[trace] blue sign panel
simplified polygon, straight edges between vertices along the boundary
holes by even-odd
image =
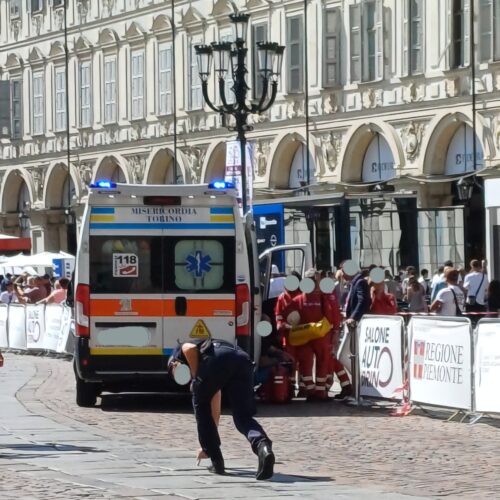
[[[253,210],[256,227],[257,240],[258,250],[259,254],[268,249],[284,243],[284,208],[282,204],[267,204],[265,205],[254,205]],[[284,256],[281,251],[272,262],[278,266],[280,272],[284,272]]]

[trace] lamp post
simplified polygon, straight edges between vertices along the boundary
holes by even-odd
[[[262,91],[256,102],[250,102],[247,98],[249,88],[246,81],[248,70],[246,64],[247,49],[246,44],[249,14],[241,13],[236,13],[229,16],[233,26],[234,42],[214,42],[210,45],[195,45],[204,100],[211,109],[220,114],[223,119],[223,123],[228,123],[226,118],[233,116],[235,125],[226,127],[231,131],[235,131],[240,145],[242,204],[243,214],[247,213],[248,203],[247,196],[246,133],[254,128],[247,123],[248,116],[252,114],[260,114],[268,110],[274,102],[276,97],[284,51],[284,47],[272,42],[260,42],[256,44],[258,55],[258,67],[259,76],[262,80]],[[211,100],[208,94],[208,81],[211,73],[212,59],[215,59],[215,74],[221,105],[215,105]],[[233,79],[233,85],[231,89],[235,99],[230,103],[226,94],[226,81],[229,77]]]
[[[65,95],[66,117],[66,156],[68,176],[67,206],[64,211],[64,215],[67,235],[67,251],[75,256],[76,252],[76,219],[75,214],[71,207],[72,203],[71,184],[71,148],[70,143],[71,137],[70,133],[69,110],[70,106],[69,89],[69,57],[68,34],[67,18],[69,5],[68,0],[64,0],[63,6],[64,10],[63,20],[65,61]]]

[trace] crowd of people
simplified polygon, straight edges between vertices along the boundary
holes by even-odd
[[[26,272],[16,276],[14,276],[8,273],[4,276],[0,275],[0,303],[5,304],[17,303],[24,304],[60,304],[66,302],[67,292],[69,281],[67,278],[58,278],[52,277],[47,274],[42,276],[30,275]]]
[[[408,266],[395,276],[389,271],[373,266],[355,271],[343,264],[336,274],[309,269],[304,277],[314,280],[315,289],[306,293],[300,289],[285,289],[277,297],[273,311],[267,315],[275,320],[275,336],[264,342],[261,366],[268,368],[279,363],[285,363],[292,367],[290,379],[295,380],[297,369],[299,386],[297,396],[304,397],[309,401],[327,401],[336,374],[342,390],[334,399],[342,399],[352,395],[351,383],[344,367],[337,358],[342,323],[353,329],[365,314],[390,315],[409,313],[434,314],[444,316],[459,316],[472,313],[471,317],[480,318],[482,313],[496,314],[500,312],[500,281],[496,280],[489,282],[485,263],[475,259],[470,262],[469,272],[454,267],[452,261],[446,261],[431,278],[427,269],[422,269],[419,274],[415,266]],[[301,345],[293,345],[291,335],[297,325],[316,324],[326,319],[330,329],[326,335],[312,339]],[[334,289],[327,293],[321,290],[320,281],[327,276],[334,280]],[[286,281],[282,279],[275,282],[284,287]],[[301,276],[293,272],[299,282]]]

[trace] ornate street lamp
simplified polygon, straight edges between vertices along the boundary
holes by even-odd
[[[456,185],[458,198],[461,202],[467,203],[471,200],[473,193],[474,187],[476,183],[473,177],[463,177],[458,180]]]
[[[19,223],[19,227],[21,231],[25,231],[29,229],[30,227],[30,217],[23,211],[18,214]]]
[[[274,102],[276,97],[283,58],[284,47],[272,42],[260,42],[255,45],[258,52],[258,75],[262,80],[262,95],[254,102],[247,101],[247,96],[249,88],[246,82],[247,67],[245,62],[248,50],[246,44],[249,14],[236,13],[229,16],[233,26],[234,42],[215,42],[210,45],[196,45],[195,49],[198,59],[199,74],[202,84],[203,97],[208,106],[214,111],[220,114],[223,119],[223,123],[227,123],[226,116],[233,116],[235,123],[234,127],[228,126],[228,130],[237,132],[237,138],[240,145],[241,168],[242,206],[244,215],[248,207],[247,194],[246,145],[246,133],[254,128],[247,124],[248,115],[253,114],[261,114],[268,110]],[[212,58],[214,61],[215,73],[221,105],[213,104],[208,94],[208,82],[211,71]],[[226,79],[232,79],[233,83],[231,90],[235,98],[229,102],[226,93]]]

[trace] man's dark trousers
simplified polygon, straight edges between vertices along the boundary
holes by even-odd
[[[238,431],[244,435],[251,444],[253,452],[257,454],[258,444],[268,438],[263,429],[253,417],[256,412],[253,387],[253,364],[246,353],[239,348],[214,342],[214,353],[201,360],[198,371],[198,375],[193,383],[193,404],[197,425],[200,445],[210,458],[214,460],[222,459],[222,454],[220,448],[221,443],[217,428],[213,419],[211,409],[211,401],[214,395],[220,390],[229,398],[234,423]]]

